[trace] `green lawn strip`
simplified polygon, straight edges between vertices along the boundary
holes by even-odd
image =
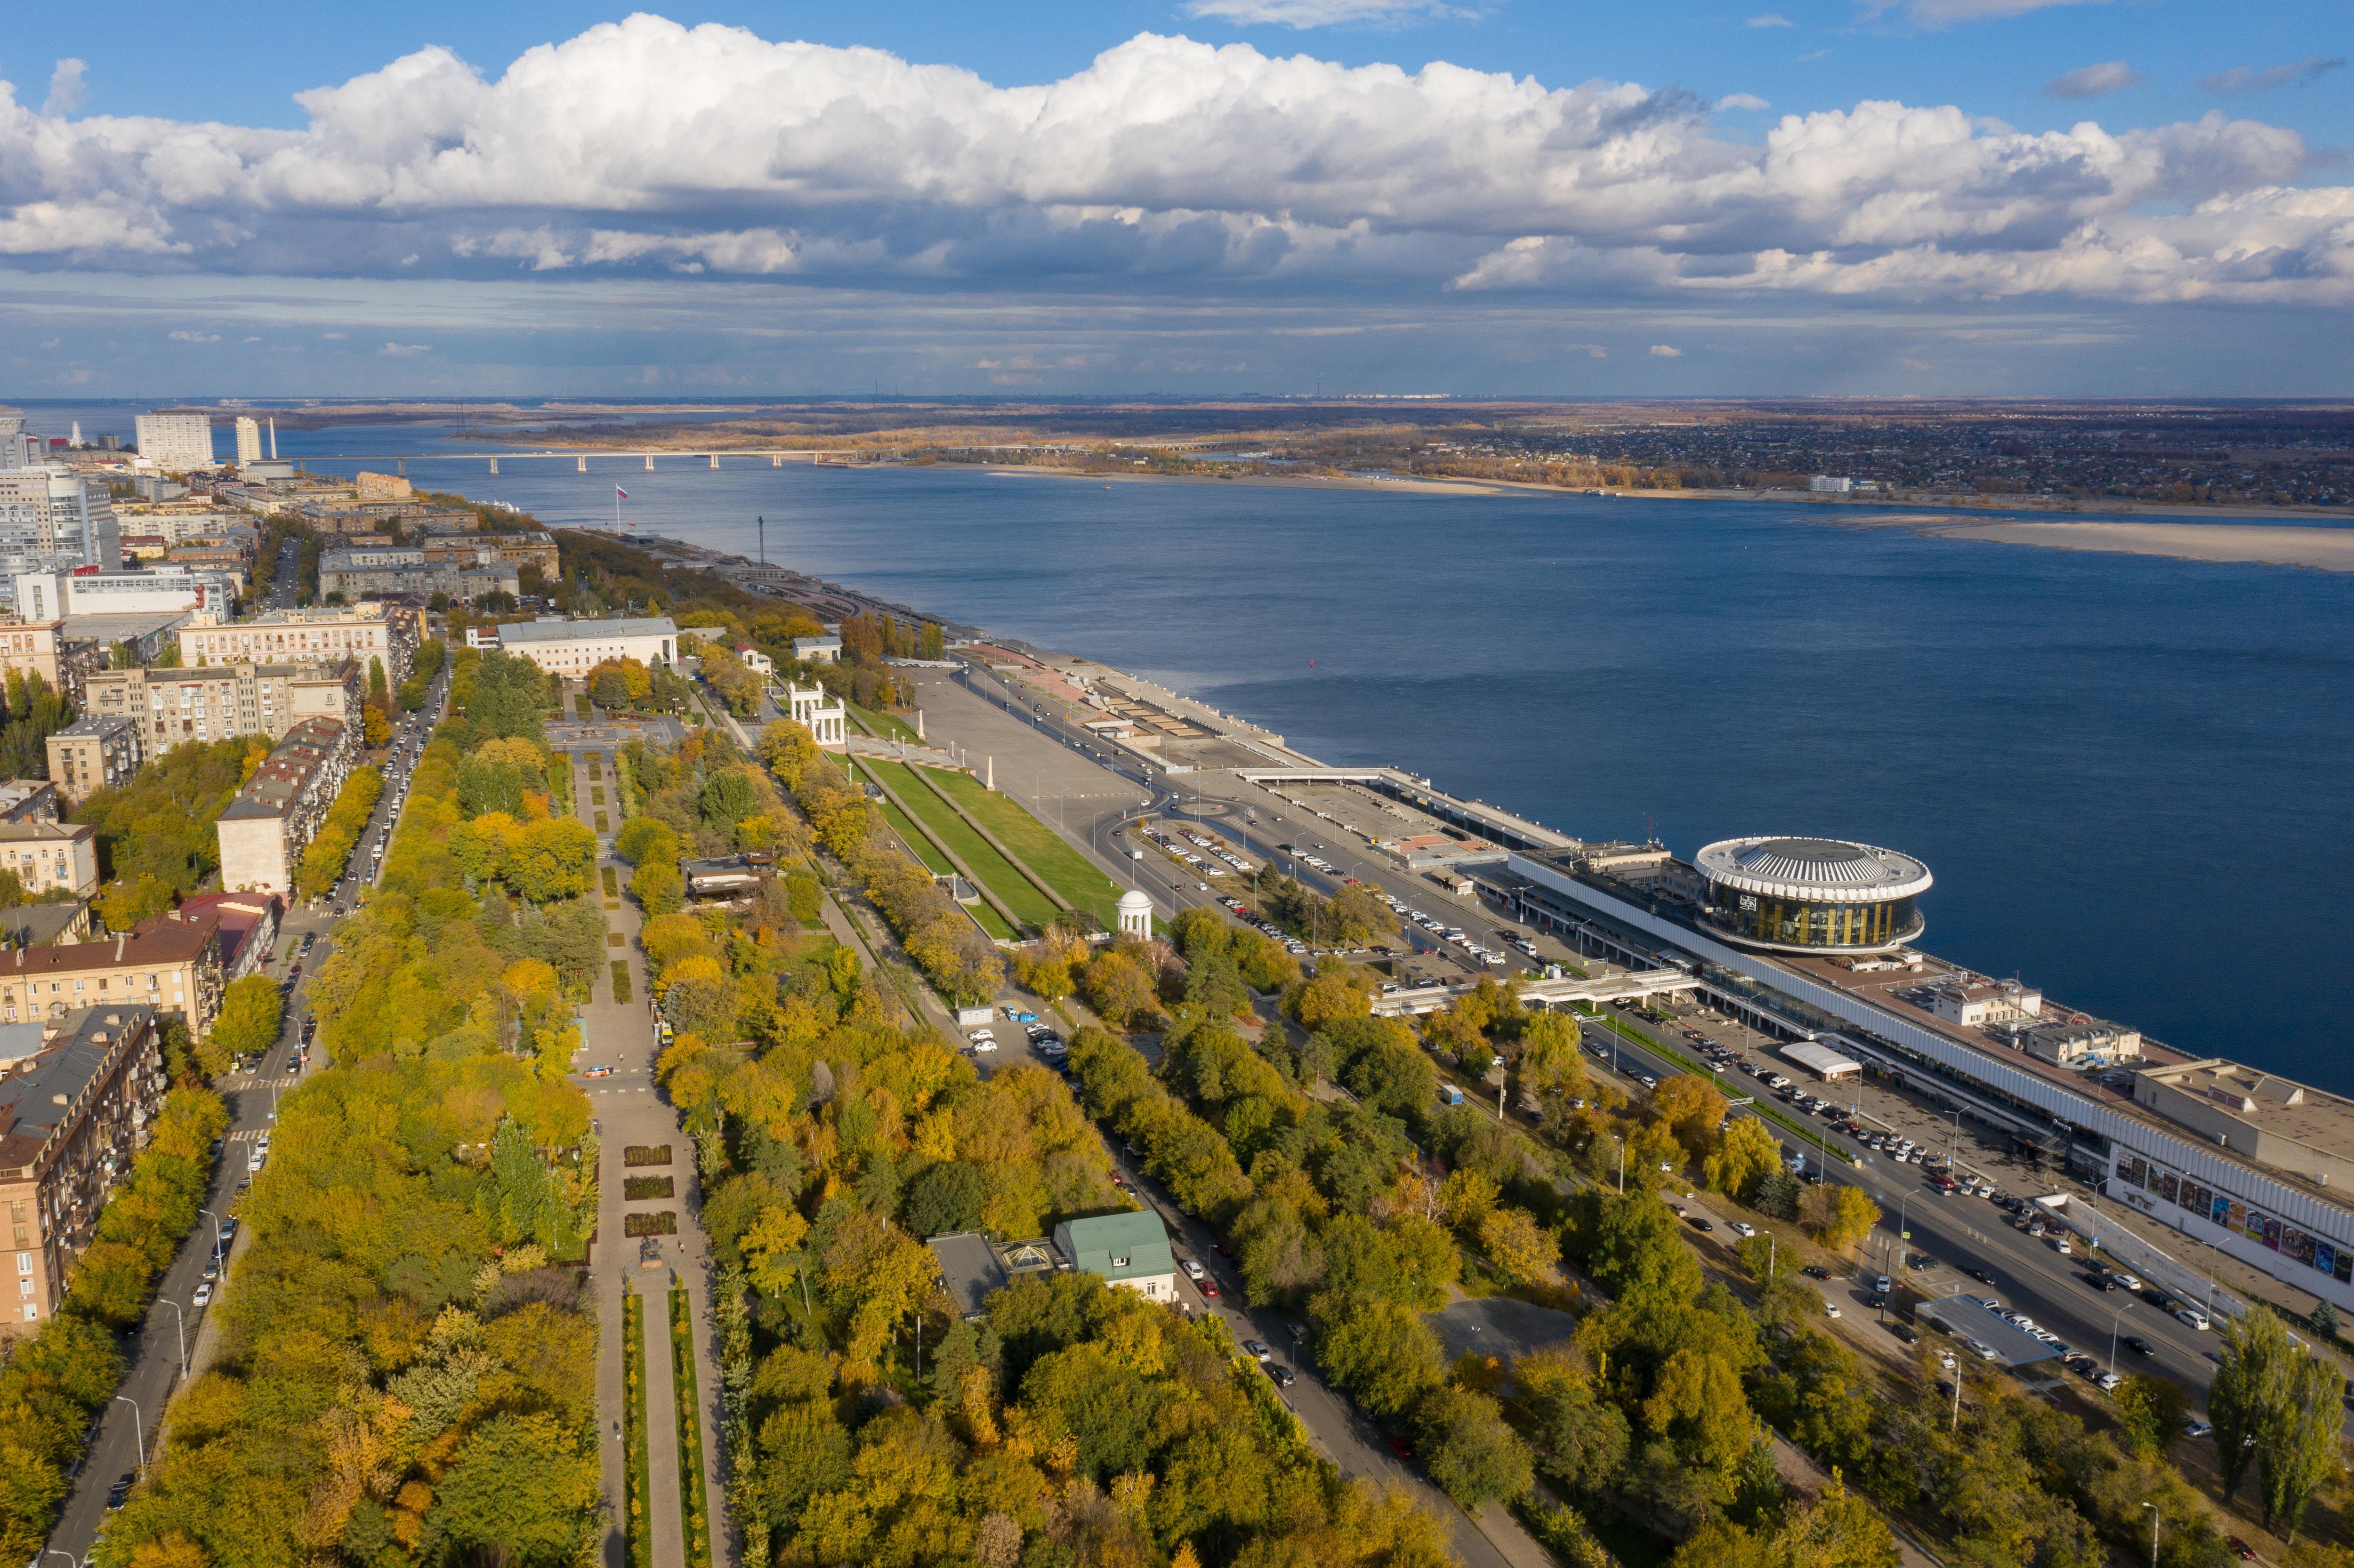
[[[1059,914],[1068,902],[1049,878],[1023,861],[1019,851],[1001,840],[991,842],[996,832],[978,816],[966,810],[959,795],[970,799],[970,791],[950,790],[948,781],[954,780],[971,785],[974,791],[981,788],[964,775],[929,768],[911,775],[917,782],[928,788],[931,800],[946,805],[950,813],[960,817],[1022,880],[1045,896]]]
[[[650,1475],[642,1298],[633,1290],[627,1290],[624,1298],[625,1433],[624,1451],[625,1484],[625,1534],[628,1560],[632,1568],[651,1568],[652,1558],[649,1510]]]
[[[923,744],[911,726],[893,715],[845,704],[845,708],[867,733],[912,744]]]
[[[940,776],[938,782],[968,810],[1072,904],[1095,915],[1106,928],[1116,928],[1116,906],[1120,891],[1105,873],[1011,795],[983,789],[978,781],[960,773]]]
[[[911,852],[936,875],[949,875],[955,871],[951,863],[894,802],[888,800],[879,802],[885,821]],[[998,912],[984,903],[966,906],[981,927],[994,939],[1012,940],[1018,935]]]
[[[702,1450],[699,1398],[691,1324],[691,1300],[684,1288],[673,1288],[669,1299],[673,1373],[674,1408],[677,1415],[682,1527],[689,1568],[712,1568],[711,1531]]]
[[[902,803],[951,851],[1005,907],[1025,923],[1042,929],[1060,912],[1053,903],[917,778],[907,765],[869,760],[865,765],[893,790]]]
[[[613,1000],[616,1004],[623,1004],[631,1001],[632,988],[628,963],[626,959],[615,959],[610,961],[610,968]]]

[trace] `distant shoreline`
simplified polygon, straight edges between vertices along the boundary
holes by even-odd
[[[1067,481],[1100,482],[1105,484],[1134,482],[1236,486],[1290,489],[1355,490],[1390,493],[1465,495],[1493,495],[1500,493],[1497,485],[1486,481],[1446,481],[1409,477],[1290,476],[1262,474],[1172,474],[1097,472],[1020,466],[983,465],[979,471],[996,477],[1048,478]],[[907,464],[872,466],[913,467]]]

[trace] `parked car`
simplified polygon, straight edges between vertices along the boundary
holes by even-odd
[[[214,1293],[214,1286],[211,1281],[200,1283],[192,1298],[192,1305],[199,1308],[208,1306]]]
[[[1271,1359],[1273,1352],[1270,1347],[1260,1341],[1254,1340],[1242,1340],[1242,1348],[1257,1361],[1264,1362]]]
[[[1296,1374],[1289,1367],[1262,1360],[1262,1366],[1267,1376],[1280,1387],[1289,1388],[1298,1381]]]

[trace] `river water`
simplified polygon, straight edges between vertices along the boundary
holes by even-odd
[[[750,556],[764,515],[769,559],[1000,633],[1094,657],[1262,724],[1329,763],[1395,763],[1585,838],[1659,836],[1681,853],[1739,833],[1821,834],[1878,842],[1931,864],[1926,948],[2191,1051],[2227,1055],[2354,1094],[2340,1019],[2352,962],[2329,899],[2354,887],[2354,576],[2071,552],[1840,526],[1802,504],[1618,501],[1569,496],[1480,498],[1003,477],[960,469],[855,471],[663,460],[652,474],[635,459],[508,461],[495,480],[482,464],[432,460],[445,431],[413,428],[280,433],[285,456],[405,453],[419,483],[513,503],[555,524],[612,521],[614,500],[638,526]]]

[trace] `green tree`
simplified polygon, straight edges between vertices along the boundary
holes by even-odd
[[[1689,1304],[1698,1297],[1702,1280],[1699,1266],[1680,1235],[1674,1215],[1659,1199],[1645,1193],[1630,1193],[1623,1198],[1606,1194],[1588,1194],[1594,1212],[1585,1254],[1587,1272],[1622,1305],[1638,1311],[1649,1308],[1664,1311]]]
[[[2288,1365],[2277,1400],[2270,1404],[2259,1434],[2257,1462],[2264,1498],[2265,1526],[2294,1542],[2310,1501],[2339,1469],[2347,1380],[2333,1361],[2308,1351],[2300,1352]]]
[[[276,983],[264,974],[256,973],[232,981],[225,990],[209,1042],[217,1048],[238,1057],[256,1055],[276,1044],[282,1026],[282,997]]]
[[[2274,1316],[2258,1308],[2226,1322],[2220,1333],[2219,1366],[2210,1389],[2209,1410],[2223,1499],[2229,1503],[2268,1433],[2279,1428],[2278,1408],[2291,1383],[2290,1359],[2296,1354],[2285,1329]]]
[[[565,1568],[589,1554],[601,1526],[595,1516],[602,1488],[597,1454],[582,1442],[578,1425],[567,1427],[549,1414],[494,1415],[470,1436],[433,1494],[422,1540],[433,1561],[462,1562],[495,1559],[517,1568]]]
[[[519,895],[535,905],[578,897],[588,891],[595,877],[598,847],[594,832],[576,817],[567,816],[531,821],[509,838],[507,853],[500,866],[501,878]]]
[[[2138,1372],[2126,1378],[2112,1395],[2122,1436],[2130,1448],[2146,1457],[2157,1457],[2169,1446],[2179,1430],[2186,1404],[2180,1389],[2171,1380]]]
[[[1421,1453],[1432,1479],[1462,1507],[1473,1510],[1488,1501],[1515,1499],[1528,1490],[1532,1479],[1532,1458],[1528,1447],[1503,1420],[1497,1402],[1487,1393],[1445,1385],[1426,1395],[1416,1411]]]

